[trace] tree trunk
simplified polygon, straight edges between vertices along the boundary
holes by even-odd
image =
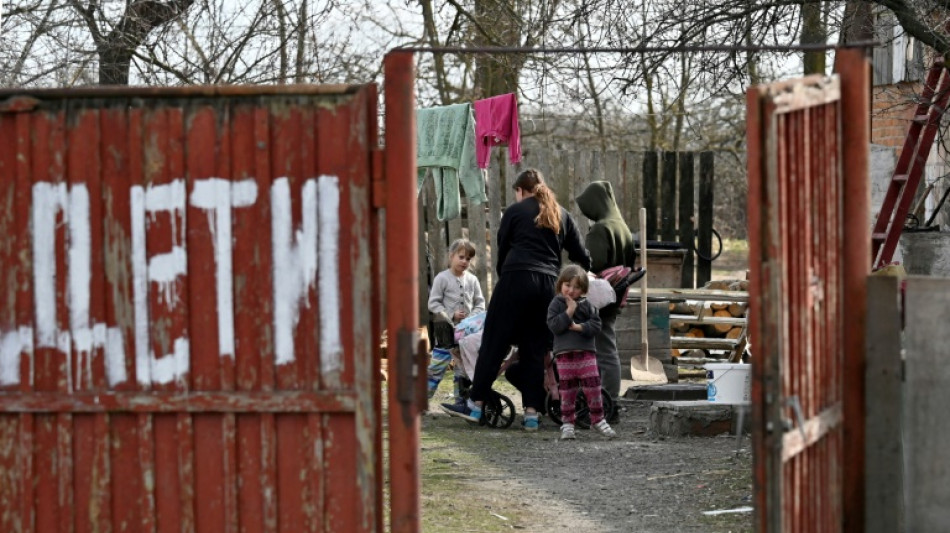
[[[802,7],[802,16],[803,14],[801,41],[802,45],[815,44],[825,44],[825,29],[821,14],[821,5],[818,3],[805,3]],[[824,74],[826,65],[826,55],[825,51],[807,51],[804,55],[804,74]]]
[[[90,31],[99,55],[99,83],[103,85],[128,85],[132,58],[136,49],[144,42],[149,33],[180,16],[193,4],[195,0],[171,0],[166,2],[158,0],[134,0],[128,4],[121,18],[107,34],[103,32],[96,18],[96,3],[90,3],[88,7],[84,7],[79,0],[69,0],[73,7],[84,20]]]

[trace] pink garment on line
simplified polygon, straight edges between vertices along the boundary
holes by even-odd
[[[509,159],[511,163],[521,162],[521,154],[520,131],[517,109],[517,102],[514,93],[509,93],[474,102],[476,149],[477,166],[485,170],[488,166],[491,147],[507,143],[509,151]]]

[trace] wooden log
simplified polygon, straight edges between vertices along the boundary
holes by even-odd
[[[750,281],[748,280],[738,280],[730,284],[729,289],[737,291],[749,291]]]
[[[744,317],[747,309],[747,303],[734,302],[734,303],[729,304],[727,309],[732,317]]]
[[[704,330],[698,327],[694,327],[689,329],[685,336],[695,338],[703,338],[706,336]]]
[[[717,290],[724,290],[722,291],[730,290],[730,285],[733,281],[725,280],[711,280],[704,285],[704,289]]]
[[[729,307],[729,303],[719,302],[714,302],[710,304],[710,308],[714,311],[718,311],[726,309]]]
[[[691,327],[688,323],[684,322],[671,322],[671,331],[679,333],[684,333],[690,331]]]
[[[714,324],[710,326],[721,335],[727,333],[733,327],[729,324]],[[732,317],[728,310],[722,309],[715,311],[714,316],[717,317]]]
[[[744,328],[740,326],[735,326],[726,333],[726,338],[731,339],[738,339],[742,335]]]
[[[669,303],[670,314],[697,314],[698,306],[689,304],[685,302],[679,302],[675,303]]]

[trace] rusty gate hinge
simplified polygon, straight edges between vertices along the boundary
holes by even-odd
[[[15,96],[10,98],[9,98],[0,103],[0,113],[15,113],[32,111],[41,101],[31,96]]]
[[[384,150],[379,148],[373,148],[371,151],[371,156],[372,204],[373,208],[380,209],[386,207],[386,187],[384,165]]]

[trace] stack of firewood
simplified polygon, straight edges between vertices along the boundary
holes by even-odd
[[[722,301],[705,302],[699,301],[670,303],[670,315],[690,315],[695,317],[738,318],[745,318],[748,307],[748,302],[730,302],[727,294]],[[671,322],[671,336],[676,337],[740,339],[746,332],[746,325],[722,323],[702,324],[678,321],[673,318]],[[703,288],[712,291],[748,291],[749,280],[715,280],[706,283]],[[673,357],[690,356],[693,354],[683,354],[677,349],[673,349]]]

